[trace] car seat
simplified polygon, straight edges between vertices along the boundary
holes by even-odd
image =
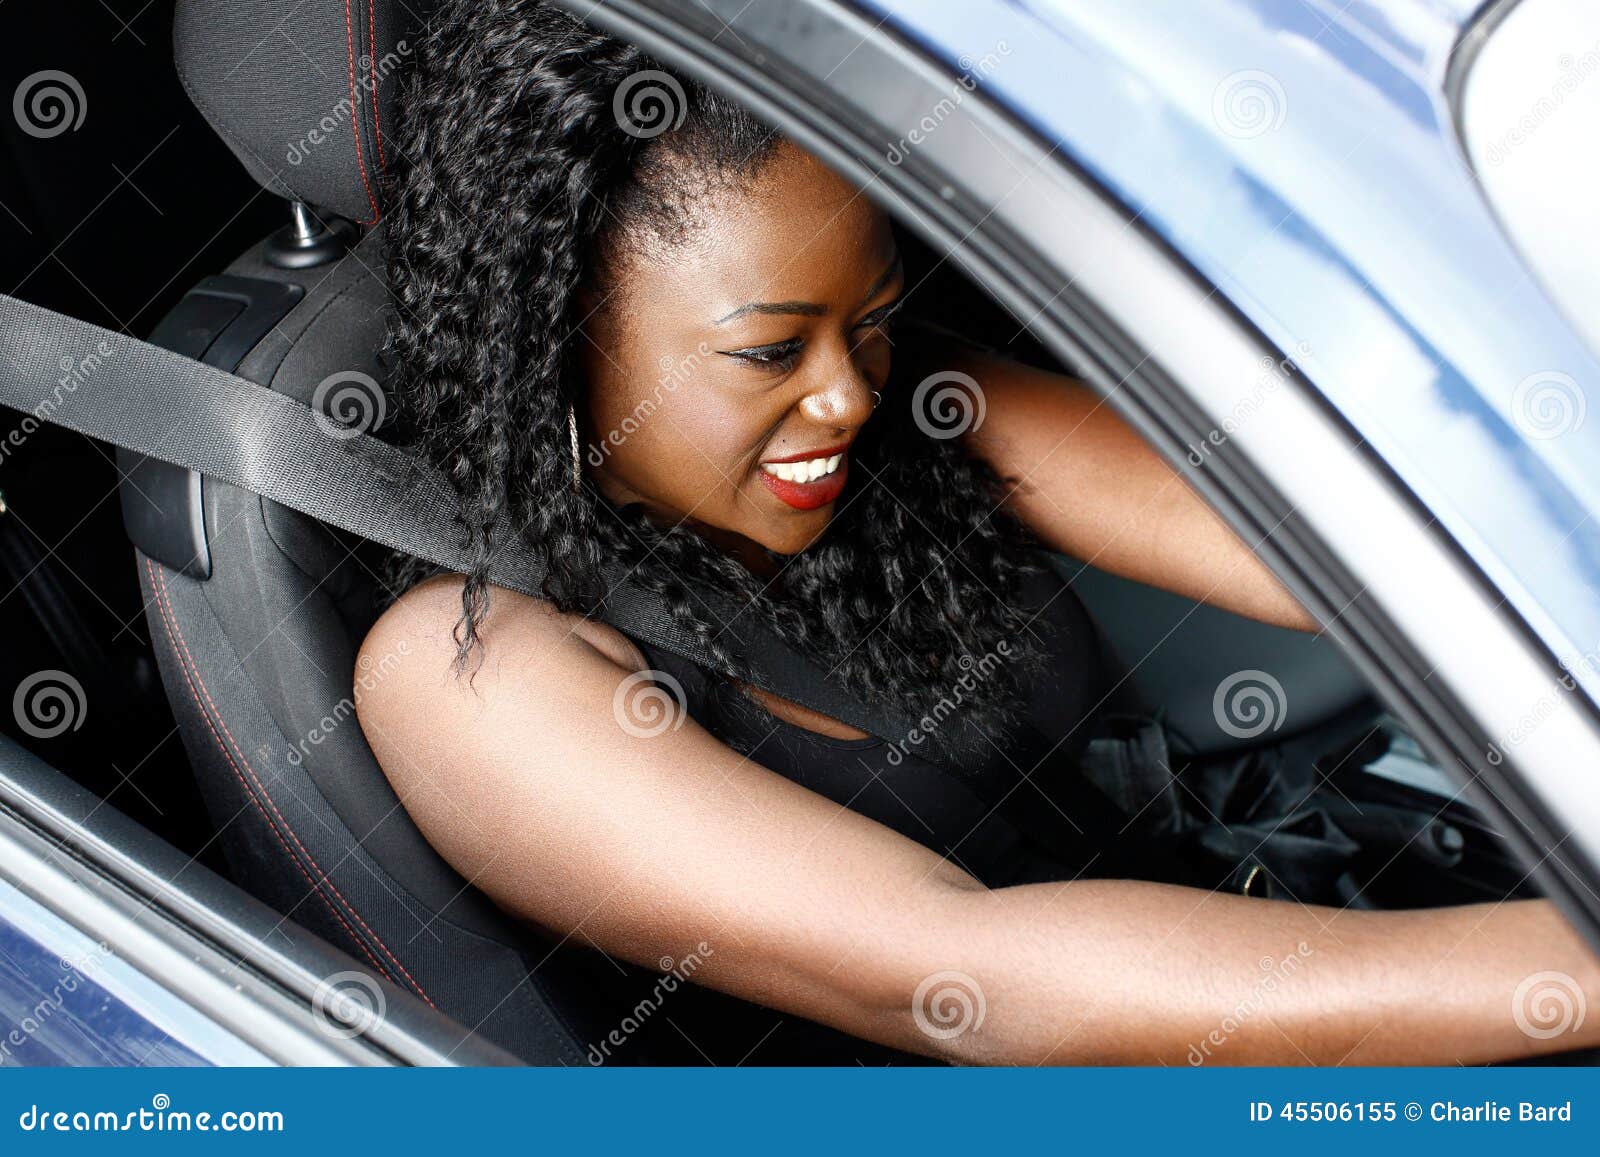
[[[531,1063],[583,1063],[585,988],[562,980],[566,965],[543,937],[499,909],[454,872],[415,828],[364,741],[351,702],[357,647],[377,612],[374,548],[252,493],[123,452],[122,500],[166,692],[231,872],[244,887],[345,950],[359,963]],[[153,333],[151,340],[332,412],[340,394],[322,383],[376,381],[385,299],[378,184],[396,146],[385,136],[395,82],[417,30],[417,0],[363,0],[310,4],[298,0],[181,0],[175,12],[174,49],[178,72],[191,99],[257,181],[295,205],[290,224],[196,286]]]

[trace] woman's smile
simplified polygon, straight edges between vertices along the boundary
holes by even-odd
[[[888,386],[893,357],[893,324],[907,281],[892,221],[854,186],[792,143],[779,141],[766,162],[727,187],[700,196],[692,230],[674,244],[636,241],[617,250],[608,274],[627,294],[608,296],[606,280],[595,280],[578,302],[583,338],[578,354],[584,391],[574,419],[582,431],[613,449],[587,473],[606,500],[618,508],[637,504],[661,526],[687,524],[750,567],[765,568],[764,555],[797,556],[821,539],[844,492],[880,474],[876,450],[857,442]],[[667,387],[661,384],[661,367],[676,367]],[[657,204],[646,198],[639,213]]]
[[[835,502],[843,490],[848,477],[847,444],[765,460],[760,465],[760,479],[778,499],[793,508],[807,511],[817,509]]]

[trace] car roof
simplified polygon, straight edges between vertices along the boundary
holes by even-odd
[[[966,0],[962,4],[866,0],[894,28],[969,76],[1128,207],[1293,360],[1417,494],[1559,656],[1577,663],[1600,639],[1600,422],[1582,422],[1583,389],[1600,381],[1600,364],[1533,280],[1474,182],[1451,120],[1451,56],[1477,5],[1476,0],[1210,0],[1202,6],[1186,0]],[[1598,658],[1573,669],[1592,697],[1600,701]],[[1552,434],[1549,407],[1564,405],[1560,428]]]

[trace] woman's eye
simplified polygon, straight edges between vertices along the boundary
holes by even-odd
[[[897,301],[885,306],[864,317],[856,327],[858,331],[876,329],[886,333],[891,330],[893,320],[900,306],[901,302]]]
[[[766,368],[786,368],[791,367],[803,346],[797,339],[770,345],[722,352],[731,357]]]
[[[792,369],[804,347],[804,343],[799,338],[782,342],[734,350],[718,351],[722,354],[765,369],[786,371]],[[890,322],[900,304],[897,300],[862,318],[855,326],[856,344],[873,335],[868,331],[877,331],[886,336],[890,329]]]
[[[897,302],[873,312],[865,317],[857,324],[852,341],[852,349],[858,349],[868,342],[879,337],[887,341],[892,335],[893,329],[892,322],[899,303]]]

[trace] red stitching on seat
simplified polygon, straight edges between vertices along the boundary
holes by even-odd
[[[354,34],[351,15],[351,0],[345,0],[345,20],[347,32],[347,49],[349,61],[349,89],[352,112],[351,120],[359,170],[372,213],[371,218],[360,223],[369,225],[378,221],[379,211],[368,177],[361,143],[358,111],[360,107],[355,88],[356,66],[354,46]]]
[[[231,734],[221,713],[213,701],[177,627],[174,615],[170,625],[199,686],[218,724],[238,755],[246,771],[257,785],[262,798],[282,825],[284,831],[350,915],[372,939],[423,999],[432,1005],[431,1001],[418,983],[410,975],[377,933],[368,926],[348,900],[343,897],[330,877],[317,864],[314,858],[303,846],[287,821],[277,809],[265,787],[261,783],[242,748]],[[165,572],[156,570],[147,558],[146,563],[151,570],[153,584],[159,583],[159,590],[163,599],[167,598]],[[191,694],[195,687],[191,684]],[[238,772],[238,764],[233,767]]]
[[[366,944],[334,908],[326,895],[319,888],[297,856],[288,846],[278,828],[258,799],[255,792],[240,772],[230,753],[212,723],[190,677],[188,668],[180,657],[180,670],[192,697],[214,740],[244,789],[248,798],[258,811],[290,860],[305,879],[311,890],[323,903],[379,972],[387,978],[393,977],[373,955]],[[145,564],[156,598],[157,606],[170,641],[182,647],[186,655],[188,650],[183,644],[175,619],[165,602],[165,592],[157,583],[156,570],[147,558]]]
[[[216,725],[221,728],[266,805],[300,853],[353,919],[373,940],[420,997],[432,1007],[436,1007],[421,986],[409,973],[377,933],[370,928],[300,841],[286,819],[277,808],[237,741],[231,734],[221,713],[205,686],[197,665],[190,654],[169,604],[164,571],[158,571],[147,558],[145,563],[158,597],[158,604],[170,637],[174,640],[182,652],[180,668],[213,737],[252,800],[263,814],[282,845],[283,838],[244,779],[239,764],[234,761],[212,723],[211,714],[216,716]],[[392,974],[372,956],[368,947],[332,906],[327,897],[319,888],[319,882],[311,880],[304,867],[285,844],[285,850],[331,912],[382,974],[392,979]],[[211,713],[201,704],[195,688],[197,682]],[[193,670],[193,681],[189,679]]]
[[[378,94],[378,64],[377,51],[378,45],[375,28],[375,0],[366,0],[368,9],[370,56],[372,67],[369,75],[376,144],[381,170],[387,168],[382,139]]]

